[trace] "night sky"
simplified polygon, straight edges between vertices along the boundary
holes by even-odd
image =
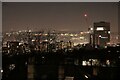
[[[118,28],[118,7],[116,2],[100,2],[90,2],[86,3],[80,2],[59,2],[55,3],[49,2],[51,3],[36,2],[38,3],[32,2],[23,2],[15,3],[11,2],[11,3],[4,2],[2,7],[3,11],[2,20],[3,18],[3,32],[8,32],[12,31],[28,29],[35,30],[39,30],[43,29],[48,30],[52,30],[69,31],[87,31],[88,29],[87,30],[88,25],[93,27],[93,23],[96,22],[102,21],[106,21],[111,23],[111,31],[113,32],[117,32]],[[86,14],[88,15],[87,20],[89,22],[86,22],[86,17],[85,19],[84,14]]]

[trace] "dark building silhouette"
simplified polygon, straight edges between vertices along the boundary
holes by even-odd
[[[94,46],[95,45],[104,46],[109,42],[110,42],[110,24],[111,23],[102,21],[100,22],[95,22],[94,25],[94,33],[93,38],[94,36],[93,41]]]

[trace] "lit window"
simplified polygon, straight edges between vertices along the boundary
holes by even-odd
[[[80,32],[80,34],[83,34],[83,32]]]
[[[70,36],[75,36],[72,34],[70,34]]]
[[[69,33],[65,33],[66,37],[68,34]]]
[[[87,65],[86,61],[82,61],[82,65],[85,66]]]
[[[110,34],[110,31],[108,31],[108,34]]]
[[[109,38],[107,37],[100,37],[104,39]]]
[[[82,40],[85,38],[83,37],[78,37]]]
[[[65,35],[61,33],[61,36]]]
[[[32,42],[36,40],[32,39]]]
[[[99,35],[100,38],[103,36]]]
[[[44,34],[46,36],[49,34]]]
[[[1,73],[3,73],[3,70],[1,70]]]
[[[95,30],[100,31],[105,29],[102,27],[97,27],[97,29]]]
[[[90,30],[93,30],[93,28],[90,28]]]
[[[106,64],[109,65],[110,65],[110,61],[108,60],[106,60]]]
[[[31,32],[31,30],[28,31]]]
[[[49,40],[46,39],[45,41],[47,42]]]

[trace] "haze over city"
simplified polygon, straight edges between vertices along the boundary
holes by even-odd
[[[37,30],[45,29],[46,30],[50,29],[54,30],[65,31],[87,31],[89,26],[93,27],[93,23],[96,22],[103,21],[110,22],[111,32],[118,32],[118,4],[115,2],[105,2],[107,3],[101,2],[102,3],[94,2],[85,3],[81,2],[72,2],[56,3],[58,2],[46,3],[41,2],[37,3],[35,2],[33,3],[22,2],[20,3],[3,3],[3,33],[6,32],[22,30],[26,29]],[[85,18],[84,14],[87,14],[87,23]]]

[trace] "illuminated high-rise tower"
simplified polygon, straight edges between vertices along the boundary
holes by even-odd
[[[104,46],[109,42],[110,42],[110,23],[109,22],[105,22],[101,21],[102,22],[95,22],[94,24],[94,28],[93,41],[94,46],[95,45]]]

